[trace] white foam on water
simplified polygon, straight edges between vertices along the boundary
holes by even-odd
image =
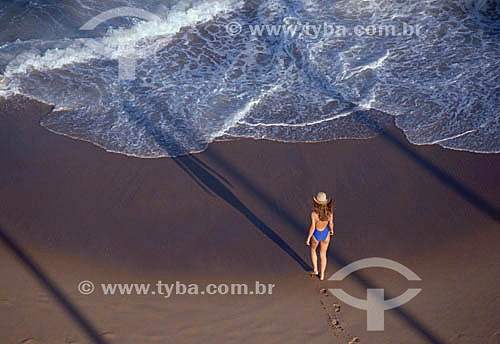
[[[280,127],[299,128],[303,127],[316,126],[319,124],[325,123],[346,117],[356,112],[356,111],[365,110],[365,109],[358,106],[351,109],[342,111],[339,113],[331,117],[325,118],[319,120],[302,123],[256,123],[240,122],[247,126],[252,127]]]
[[[431,142],[428,144],[437,144],[442,143],[446,141],[452,140],[467,135],[471,133],[476,132],[476,129],[471,129],[473,130],[468,130],[462,133],[449,137],[448,137]]]
[[[63,49],[56,48],[54,49],[50,49],[43,53],[38,51],[29,51],[20,55],[6,67],[5,75],[8,77],[14,78],[16,74],[25,74],[36,70],[41,71],[57,69],[70,64],[85,62],[100,57],[87,47],[86,47],[81,40],[80,42]]]
[[[9,80],[8,86],[0,89],[0,95],[18,92],[67,110],[53,113],[42,120],[42,125],[54,132],[93,143],[109,151],[146,158],[162,157],[201,151],[212,141],[226,137],[249,137],[291,142],[315,142],[335,138],[366,138],[374,134],[355,119],[369,112],[377,117],[377,110],[396,116],[396,124],[414,144],[438,144],[453,149],[481,152],[498,151],[498,132],[492,120],[500,107],[500,60],[500,44],[490,1],[453,0],[434,1],[350,0],[258,1],[245,1],[223,1],[179,1],[166,15],[163,23],[137,21],[130,28],[109,29],[104,37],[98,39],[101,43],[114,49],[113,59],[135,55],[138,46],[159,43],[162,49],[155,54],[138,62],[136,81],[117,81],[117,62],[95,53],[80,40],[63,40],[54,46],[53,42],[28,45],[24,41],[0,47],[0,60],[11,53],[11,48],[23,44],[22,53],[9,63],[3,73]],[[302,36],[291,37],[251,36],[248,31],[248,24],[280,24],[285,18],[294,18],[303,23],[320,24],[324,21],[347,26],[377,24],[423,24],[426,28],[421,37],[319,37],[314,41]],[[224,28],[230,21],[239,21],[244,29],[239,36],[229,36]],[[92,8],[92,2],[85,1],[85,6]]]
[[[255,105],[259,104],[262,99],[278,90],[281,87],[278,85],[264,92],[257,97],[247,102],[242,109],[239,110],[235,113],[229,116],[229,120],[226,121],[221,129],[215,132],[212,137],[214,138],[220,137],[226,134],[228,130],[234,127],[244,119],[252,109]]]
[[[350,68],[346,69],[345,68],[343,72],[339,74],[338,79],[339,80],[348,79],[352,77],[357,74],[369,69],[374,70],[382,66],[383,66],[384,62],[389,56],[389,51],[387,51],[384,55],[373,61],[358,67]]]
[[[201,22],[210,20],[217,14],[242,5],[242,1],[226,0],[220,1],[205,1],[192,8],[187,8],[180,4],[170,10],[166,18],[160,22],[146,21],[138,22],[130,28],[109,29],[105,37],[97,40],[103,45],[114,50],[111,59],[117,59],[140,53],[135,47],[145,40],[161,36],[168,38],[178,32],[184,27],[189,27]],[[4,73],[8,78],[18,74],[25,74],[35,70],[42,71],[52,70],[73,64],[84,63],[103,57],[85,45],[85,39],[78,39],[73,42],[68,42],[68,46],[62,49],[58,48],[41,51],[29,51],[21,54],[13,61],[8,64]],[[163,46],[167,44],[169,40],[162,42]]]

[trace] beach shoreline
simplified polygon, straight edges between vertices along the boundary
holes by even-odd
[[[322,342],[346,343],[356,335],[363,343],[494,343],[500,336],[499,298],[494,286],[500,282],[500,254],[496,252],[500,239],[495,211],[500,208],[500,155],[452,151],[436,146],[416,146],[409,144],[397,128],[388,129],[387,134],[369,140],[338,140],[320,143],[284,143],[246,139],[213,143],[202,153],[177,158],[143,159],[108,153],[90,143],[54,134],[38,125],[40,118],[50,111],[51,107],[20,97],[0,110],[0,155],[3,167],[0,173],[0,225],[41,266],[112,343],[173,341],[177,343],[212,342]],[[349,262],[378,255],[400,262],[422,277],[421,294],[397,311],[386,311],[386,332],[366,332],[366,312],[343,304],[339,316],[342,329],[330,327],[333,295],[323,296],[319,289],[333,286],[332,282],[320,282],[306,275],[310,255],[305,245],[312,195],[321,189],[334,196],[336,234],[329,249],[327,277]],[[72,339],[87,343],[85,335],[59,305],[3,244],[1,271],[8,279],[3,282],[0,332],[8,344],[31,339],[33,344]],[[132,283],[165,279],[203,283],[259,280],[276,284],[276,294],[264,297],[180,297],[165,304],[154,297],[128,296],[80,295],[76,289],[77,281],[88,278],[100,282]],[[369,269],[339,284],[354,296],[365,299],[367,287],[386,288],[386,295],[397,296],[413,285],[397,274],[379,269]]]

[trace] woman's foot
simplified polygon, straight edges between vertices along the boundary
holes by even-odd
[[[316,270],[313,271],[311,271],[310,274],[316,276],[320,273]]]
[[[324,272],[322,272],[320,278],[320,280],[324,280]]]

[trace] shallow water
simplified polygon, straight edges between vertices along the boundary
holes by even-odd
[[[411,142],[418,144],[436,143],[448,148],[478,152],[500,152],[500,1],[483,0],[439,1],[389,1],[385,0],[299,1],[260,0],[244,1],[135,1],[115,0],[104,3],[90,0],[44,1],[22,1],[0,2],[0,69],[4,85],[0,92],[5,98],[17,92],[56,106],[55,110],[40,122],[51,131],[92,142],[110,151],[142,157],[175,156],[203,150],[211,141],[247,137],[293,142],[302,141],[311,142],[342,138],[366,138],[376,134],[366,121],[384,126],[394,120]],[[317,34],[275,35],[253,35],[250,26],[264,24],[306,24],[314,25],[341,25],[351,31],[358,25],[378,24],[395,25],[398,34],[404,24],[421,25],[420,35],[370,36]],[[144,21],[131,17],[112,19],[101,24],[92,32],[78,29],[97,14],[122,6],[141,8],[161,18],[161,22]],[[118,59],[137,58],[134,80],[119,80]],[[104,46],[112,48],[112,56],[107,57],[89,48],[84,39],[92,36]],[[239,22],[242,32],[231,36],[226,29],[230,22]]]

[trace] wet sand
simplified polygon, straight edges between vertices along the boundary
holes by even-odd
[[[448,151],[437,146],[411,146],[396,128],[371,140],[345,140],[314,144],[293,144],[248,140],[214,143],[203,153],[176,159],[139,159],[106,152],[92,144],[53,134],[39,126],[38,122],[51,108],[20,97],[0,107],[0,226],[64,294],[106,343],[304,343],[347,343],[357,336],[362,343],[500,343],[500,296],[497,286],[500,281],[500,237],[498,213],[500,206],[500,155]],[[4,343],[82,343],[91,342],[76,320],[34,276],[6,245],[0,245],[2,284],[0,295],[0,335]],[[321,189],[335,196],[336,234],[329,249],[327,277],[354,260],[376,256],[392,259],[412,269],[423,281],[410,282],[396,272],[375,268],[359,271],[340,282],[322,282],[308,276],[309,253],[305,243],[312,195]],[[175,295],[167,299],[159,295],[104,295],[98,289],[91,295],[81,295],[76,288],[83,279],[99,283],[198,283],[201,287],[211,283],[275,283],[273,295]],[[422,288],[422,292],[402,307],[385,312],[385,332],[366,332],[366,311],[353,308],[321,289],[340,287],[355,297],[366,298],[366,288],[384,288],[386,298],[398,296],[410,287]],[[340,312],[334,312],[333,303],[341,305]],[[340,326],[331,326],[332,320],[337,320]]]

